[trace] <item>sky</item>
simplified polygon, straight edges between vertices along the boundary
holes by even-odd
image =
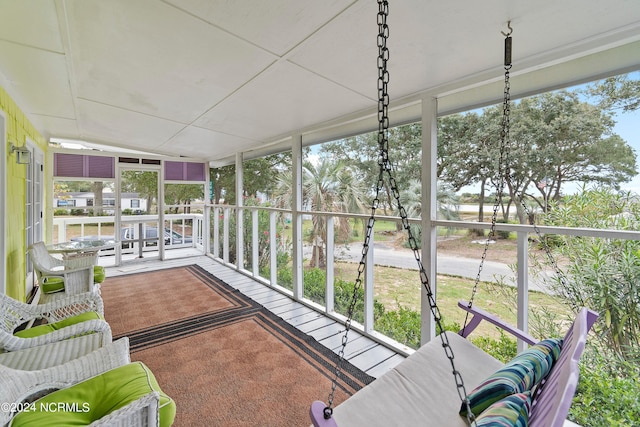
[[[628,113],[620,113],[616,115],[615,119],[617,123],[614,129],[614,132],[622,137],[635,151],[637,157],[636,159],[640,170],[640,110]],[[628,183],[622,184],[621,187],[623,190],[630,191],[640,194],[640,174]]]

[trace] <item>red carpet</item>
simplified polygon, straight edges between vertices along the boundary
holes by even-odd
[[[106,319],[112,325],[114,337],[130,336],[132,360],[141,360],[151,368],[164,391],[175,399],[178,408],[175,426],[309,426],[308,408],[312,400],[325,400],[331,388],[331,381],[337,356],[332,352],[198,266],[190,266],[147,273],[140,273],[107,279],[102,287]],[[334,402],[338,404],[374,379],[346,362]]]

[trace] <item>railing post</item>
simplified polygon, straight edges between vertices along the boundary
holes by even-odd
[[[210,253],[211,251],[211,243],[210,239],[211,233],[211,214],[212,210],[209,205],[204,205],[204,215],[202,221],[202,232],[201,237],[204,250],[205,254]]]
[[[517,327],[528,334],[528,246],[528,233],[525,231],[518,231],[517,234],[517,317]],[[523,341],[518,339],[517,346],[518,353],[526,349],[528,345]]]
[[[61,220],[58,224],[58,242],[65,242],[66,240],[66,222],[65,220]]]
[[[253,209],[252,212],[252,271],[254,276],[259,276],[259,217],[259,213],[257,209]]]
[[[326,225],[326,277],[325,300],[326,313],[330,313],[334,312],[334,240],[334,217],[328,215]]]
[[[270,237],[270,282],[272,286],[277,285],[277,243],[276,222],[276,218],[277,212],[273,211],[270,214],[269,239]]]
[[[223,260],[225,263],[229,263],[229,222],[230,208],[224,208],[223,213]]]
[[[213,224],[213,249],[212,253],[215,258],[219,258],[220,256],[219,246],[220,246],[220,230],[219,222],[221,209],[218,207],[213,208],[213,216],[212,220]]]
[[[374,236],[372,232],[369,243],[369,247],[367,253],[365,269],[364,290],[364,331],[368,333],[372,332],[374,329],[374,254]]]

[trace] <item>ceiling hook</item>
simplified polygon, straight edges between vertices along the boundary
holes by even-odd
[[[509,37],[512,33],[513,32],[513,28],[511,26],[511,21],[508,21],[507,26],[509,30],[508,34],[503,31],[500,32],[506,37]]]

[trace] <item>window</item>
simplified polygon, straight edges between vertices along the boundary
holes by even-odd
[[[139,208],[140,206],[140,200],[138,199],[132,199],[131,202],[131,208]]]

